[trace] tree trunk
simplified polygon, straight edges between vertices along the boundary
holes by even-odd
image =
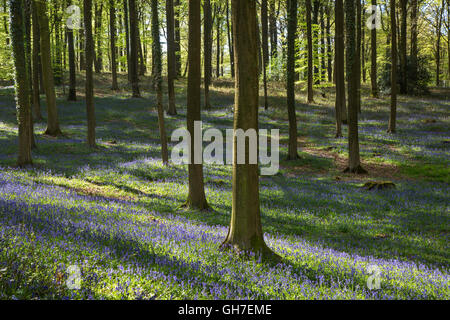
[[[128,5],[128,0],[123,0],[124,17],[125,35],[126,50],[127,62],[127,67],[128,79],[131,84],[131,64],[130,59],[131,61],[130,52],[130,25]]]
[[[314,79],[313,68],[313,45],[312,32],[311,11],[312,9],[311,4],[311,0],[306,0],[306,12],[307,34],[308,57],[308,77],[307,100],[308,103],[314,103],[313,83]]]
[[[326,47],[325,49],[326,44],[325,33],[325,27],[324,12],[324,8],[323,4],[320,8],[320,52],[321,56],[320,63],[320,77],[321,81],[325,81],[325,71],[326,73],[325,57]]]
[[[85,86],[86,90],[86,99],[87,121],[87,141],[88,145],[92,148],[96,146],[95,135],[95,112],[94,101],[93,78],[93,65],[94,59],[93,55],[94,51],[94,42],[92,32],[92,0],[84,0],[84,16],[85,38],[86,66],[86,82]]]
[[[59,12],[59,5],[58,1],[53,1],[54,10],[53,13],[53,32],[49,33],[54,35],[54,57],[53,55],[54,63],[53,67],[54,81],[55,85],[61,85],[63,81],[62,58],[61,60],[62,54],[62,46],[60,34],[62,18]]]
[[[6,14],[7,10],[7,0],[3,0],[3,11],[5,14],[3,18],[4,31],[6,36],[5,39],[6,46],[9,46],[10,42],[9,33],[8,22],[8,18]]]
[[[94,65],[95,65],[95,73],[99,73],[101,72],[103,67],[102,52],[102,43],[101,39],[102,33],[102,19],[103,7],[103,3],[97,3],[96,1],[95,6],[95,32],[97,43],[96,57]]]
[[[200,110],[201,100],[201,40],[199,35],[201,34],[201,19],[200,0],[189,0],[189,34],[188,57],[188,68],[187,109],[187,127],[192,140],[195,140],[194,121],[201,121],[201,114]],[[194,143],[191,142],[189,172],[189,193],[186,205],[187,207],[200,210],[205,210],[209,208],[206,198],[204,189],[203,168],[203,164],[194,164]]]
[[[400,51],[400,94],[407,94],[407,36],[407,0],[400,0],[401,18],[401,28]]]
[[[296,54],[295,41],[297,37],[297,0],[287,0],[288,20],[288,33],[287,40],[288,44],[287,63],[287,101],[289,124],[289,139],[288,160],[295,160],[299,158],[297,150],[297,126],[295,92],[295,58]]]
[[[346,43],[346,68],[348,87],[348,118],[349,128],[348,132],[349,150],[349,164],[345,171],[346,172],[361,174],[367,172],[361,167],[360,160],[358,128],[358,80],[359,64],[357,42],[356,36],[357,22],[356,15],[357,17],[356,9],[360,0],[345,0],[345,15]]]
[[[275,0],[268,0],[269,2],[269,31],[270,35],[271,51],[271,59],[272,59],[276,58],[277,54],[278,35],[277,26],[276,12],[275,5]]]
[[[418,35],[417,31],[418,23],[417,11],[418,13],[418,0],[411,0],[411,42],[410,57],[411,55],[411,77],[410,81],[416,84],[418,72],[418,68],[417,64],[418,54],[417,39]]]
[[[345,58],[344,39],[344,19],[343,0],[336,0],[335,5],[335,67],[336,89],[336,99],[335,103],[336,121],[336,138],[342,137],[342,126],[343,118],[346,113],[345,82],[345,71],[344,62]]]
[[[173,0],[166,0],[166,9],[167,31],[167,45],[168,55],[167,59],[168,69],[168,94],[169,98],[168,115],[176,115],[177,113],[176,109],[174,80],[177,76],[176,63],[176,55],[175,34],[174,11],[174,4]],[[159,22],[158,24],[158,31],[159,29]],[[160,46],[158,50],[161,50]]]
[[[77,100],[76,95],[76,73],[75,52],[75,48],[73,30],[72,28],[67,27],[67,40],[68,44],[69,64],[69,88],[68,101],[75,101]],[[69,6],[71,3],[71,1],[69,1]]]
[[[79,67],[80,71],[85,70],[85,51],[84,46],[85,42],[84,37],[84,32],[81,30],[80,29],[79,36],[79,53],[80,51]]]
[[[175,40],[176,62],[176,70],[177,78],[181,76],[182,69],[181,54],[181,44],[180,23],[180,0],[175,0],[174,4],[175,6],[174,11],[175,19]]]
[[[138,22],[136,4],[136,0],[129,0],[129,8],[130,42],[130,58],[129,63],[131,84],[132,86],[133,97],[137,98],[141,98],[139,86],[138,71],[138,49],[139,41]]]
[[[357,100],[356,100],[358,112],[361,113],[361,45],[362,41],[361,40],[362,36],[361,32],[362,26],[362,21],[361,12],[362,8],[361,4],[361,0],[357,0],[356,3],[356,59],[356,74],[357,80],[356,78],[357,92]]]
[[[32,165],[31,146],[31,136],[32,132],[30,131],[31,109],[30,100],[31,102],[31,93],[29,89],[29,74],[27,68],[27,48],[25,27],[24,4],[23,0],[9,0],[11,36],[15,76],[16,101],[17,107],[18,135],[19,137],[19,149],[17,162],[18,166]]]
[[[374,18],[371,33],[371,91],[372,97],[377,98],[378,98],[377,72],[377,29],[375,26],[376,22]],[[377,4],[377,0],[372,0],[372,6],[376,6]],[[376,14],[376,10],[375,12],[372,12],[372,14]]]
[[[442,3],[441,8],[437,9],[439,10],[438,15],[438,20],[436,28],[436,33],[437,37],[436,42],[436,86],[439,87],[440,85],[440,76],[441,68],[440,70],[441,58],[441,44],[442,30],[441,32],[442,26],[443,15],[445,4],[444,0],[442,0]]]
[[[51,59],[51,46],[50,39],[49,20],[47,14],[46,2],[42,0],[34,0],[36,6],[37,14],[39,20],[40,34],[41,62],[44,88],[47,102],[47,127],[45,134],[52,136],[56,136],[61,135],[61,132],[59,124],[57,107],[56,102],[56,97]]]
[[[221,12],[221,8],[219,4],[216,4],[216,24],[216,73],[216,78],[220,78],[220,53],[221,35],[221,21],[220,16]]]
[[[256,1],[232,0],[233,31],[235,42],[236,83],[235,96],[235,113],[234,130],[258,130],[258,113],[259,87],[257,55],[257,22]],[[238,252],[248,253],[252,252],[263,259],[272,259],[276,256],[265,243],[262,228],[260,210],[258,164],[237,164],[237,139],[234,137],[233,186],[232,196],[233,200],[231,221],[227,237],[222,245],[223,248],[231,248]],[[249,142],[246,142],[246,160],[248,158]]]
[[[326,24],[327,44],[327,66],[328,82],[331,83],[333,82],[333,77],[332,56],[332,49],[331,28],[331,12],[330,5],[328,5],[326,11],[327,20]]]
[[[168,156],[167,137],[165,129],[164,118],[163,100],[162,83],[162,54],[161,49],[159,27],[158,4],[158,0],[152,0],[151,4],[152,14],[152,27],[153,49],[155,64],[156,69],[154,74],[157,94],[157,99],[158,121],[160,134],[162,154],[162,162],[166,165],[168,165]],[[169,71],[169,74],[174,75],[174,69]]]
[[[75,101],[77,100],[76,95],[76,80],[75,59],[75,53],[74,42],[73,29],[68,28],[67,33],[68,48],[69,58],[69,88],[68,101]]]
[[[41,113],[40,96],[40,75],[41,71],[40,56],[40,35],[38,19],[34,2],[32,2],[32,22],[33,44],[32,59],[32,63],[33,95],[33,103],[34,119],[38,121],[44,120]]]
[[[204,3],[204,100],[205,98],[204,105],[206,110],[212,109],[211,108],[209,92],[209,88],[211,83],[212,67],[212,13],[210,0],[205,0]]]
[[[268,31],[268,0],[262,0],[261,5],[261,19],[262,29],[261,27],[262,33],[262,58],[263,74],[264,96],[264,107],[266,111],[268,108],[268,101],[267,78],[267,69],[269,62],[269,51],[268,42],[269,38]]]
[[[361,31],[361,58],[362,78],[362,82],[366,84],[366,41],[365,37],[366,19],[365,20],[366,12],[365,3],[363,0],[362,6],[362,10]]]
[[[392,29],[391,36],[391,89],[391,100],[390,115],[388,133],[396,133],[396,119],[397,97],[397,34],[395,31],[397,27],[396,24],[396,0],[391,0],[390,7],[391,31]]]
[[[233,43],[233,39],[231,27],[230,16],[229,1],[231,0],[226,0],[226,10],[227,28],[228,42],[230,61],[231,77],[234,78],[235,76],[234,60]],[[264,0],[262,1],[266,1],[268,0]]]
[[[115,0],[110,0],[110,37],[111,57],[111,61],[112,81],[112,85],[111,89],[118,92],[119,88],[117,78],[117,68],[116,49],[117,51],[116,44],[116,15]]]

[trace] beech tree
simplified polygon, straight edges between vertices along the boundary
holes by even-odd
[[[361,0],[345,0],[345,19],[346,41],[346,72],[348,87],[347,86],[348,96],[348,140],[349,150],[348,167],[343,171],[351,173],[362,174],[367,173],[367,171],[361,167],[360,158],[358,128],[358,82],[360,78],[357,74],[360,70],[358,66],[359,63],[356,34],[356,25],[357,27],[356,12],[357,4]]]
[[[175,29],[174,12],[174,4],[173,0],[166,0],[166,10],[167,32],[167,50],[168,82],[168,94],[169,98],[168,115],[177,115],[175,97],[175,92],[174,81],[177,76],[176,65],[177,61],[176,60]]]
[[[313,81],[314,77],[313,68],[313,45],[312,32],[311,11],[312,9],[311,4],[311,0],[306,0],[306,13],[307,35],[308,58],[307,76],[308,76],[307,83],[308,81],[307,90],[307,103],[313,103],[314,101],[313,85],[314,85]]]
[[[29,84],[30,82],[29,73],[27,69],[27,46],[31,45],[27,43],[25,31],[25,25],[24,0],[9,0],[10,18],[10,29],[14,66],[15,83],[18,129],[19,145],[19,149],[17,162],[18,166],[32,165],[31,144],[32,133],[30,124],[31,118],[31,94]]]
[[[68,44],[69,62],[69,88],[68,101],[75,101],[77,100],[76,95],[76,76],[75,47],[73,29],[67,27],[67,40]],[[69,3],[70,5],[70,0]]]
[[[187,128],[193,140],[195,133],[194,128],[194,122],[201,120],[200,106],[201,104],[201,42],[200,38],[201,30],[201,11],[200,0],[189,0],[189,29],[188,62],[188,69],[187,110]],[[187,207],[200,210],[205,210],[209,208],[204,190],[203,165],[194,163],[194,143],[191,143],[190,154],[190,163],[188,167],[189,174],[189,192],[187,201],[185,205]]]
[[[47,14],[47,8],[46,1],[42,0],[34,0],[34,2],[39,23],[40,33],[40,45],[41,61],[43,81],[47,104],[47,128],[44,134],[51,136],[58,136],[62,134],[59,124],[58,113],[56,101],[56,97],[52,64],[51,51],[51,46],[49,24],[49,20]]]
[[[343,0],[336,0],[335,3],[335,66],[336,88],[335,113],[336,113],[336,138],[342,137],[342,123],[345,118],[346,120],[346,106],[345,83],[345,69],[344,62],[345,58],[344,37],[344,19]]]
[[[235,113],[234,130],[241,129],[245,131],[250,129],[258,130],[258,109],[259,97],[258,62],[255,58],[257,54],[257,20],[256,1],[232,0],[232,9],[235,59]],[[259,196],[258,164],[237,164],[237,155],[234,151],[233,170],[233,188],[232,195],[233,199],[231,221],[227,237],[221,246],[225,248],[232,248],[238,252],[252,252],[264,259],[271,259],[276,256],[267,246],[264,240],[261,222]],[[250,143],[246,138],[246,161],[248,161]],[[237,140],[235,136],[232,149],[237,150]]]
[[[391,35],[391,78],[391,97],[390,114],[388,132],[390,133],[394,133],[396,132],[397,94],[397,32],[394,31],[397,30],[396,17],[396,0],[390,0],[390,11]]]
[[[288,46],[287,69],[287,101],[289,124],[289,141],[288,160],[295,160],[299,158],[297,150],[297,123],[296,112],[295,89],[295,57],[296,55],[295,40],[297,36],[297,0],[287,0],[288,16]]]
[[[262,50],[263,72],[264,94],[264,107],[267,111],[268,107],[268,99],[267,76],[267,69],[269,62],[269,57],[268,36],[269,38],[268,31],[268,0],[261,0],[261,21],[262,29],[261,27],[262,37]]]
[[[136,4],[136,0],[128,0],[129,10],[129,23],[130,45],[130,51],[129,68],[130,78],[133,94],[132,92],[133,97],[137,98],[141,97],[139,86],[138,71],[138,48],[139,42],[138,21]]]
[[[165,129],[164,118],[163,98],[162,85],[162,62],[161,55],[162,57],[161,49],[159,29],[158,4],[158,0],[151,0],[152,18],[152,34],[153,42],[154,64],[156,68],[154,72],[157,96],[157,102],[158,120],[160,135],[161,144],[162,158],[163,163],[167,165],[169,161],[168,156],[167,137]]]
[[[86,68],[86,80],[85,84],[86,96],[87,125],[87,142],[90,147],[96,147],[95,134],[95,112],[94,99],[93,80],[94,46],[94,42],[92,32],[92,0],[84,0],[84,20],[85,36]]]
[[[211,109],[209,89],[211,83],[212,69],[212,13],[211,4],[210,0],[204,0],[203,10],[204,14],[204,68],[204,105],[206,110]]]
[[[117,78],[117,62],[116,55],[117,51],[116,44],[116,7],[115,9],[116,2],[115,0],[111,0],[109,1],[110,11],[109,9],[110,17],[110,37],[111,59],[111,66],[112,80],[112,84],[111,89],[118,92],[119,88]]]
[[[370,73],[371,81],[371,91],[372,97],[377,98],[378,98],[377,72],[377,29],[375,26],[376,20],[375,22],[375,18],[372,23],[373,23],[371,31],[371,75]],[[377,0],[372,0],[372,3],[371,1],[372,6],[376,6],[377,4]],[[376,14],[376,12],[372,12],[372,14]]]

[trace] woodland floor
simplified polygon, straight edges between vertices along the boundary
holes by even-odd
[[[450,299],[449,210],[450,90],[432,90],[431,95],[422,97],[399,96],[397,134],[386,134],[390,97],[369,98],[368,87],[363,87],[362,113],[360,117],[360,144],[362,161],[369,174],[357,176],[341,173],[346,164],[347,139],[334,139],[334,88],[319,88],[316,92],[316,104],[306,105],[303,90],[298,89],[297,108],[300,159],[292,162],[282,161],[279,175],[261,178],[260,195],[263,227],[268,245],[284,258],[282,264],[274,266],[240,258],[217,250],[226,233],[231,211],[231,166],[205,165],[206,194],[213,211],[208,213],[179,209],[187,196],[187,168],[183,166],[165,167],[161,164],[155,93],[150,89],[148,77],[142,80],[143,99],[130,99],[129,87],[117,93],[109,91],[110,75],[96,75],[97,150],[90,150],[85,143],[86,126],[82,74],[79,78],[79,101],[67,102],[62,88],[58,87],[58,108],[63,137],[55,138],[44,136],[45,122],[35,124],[37,150],[33,151],[34,168],[18,169],[14,167],[17,149],[17,132],[13,88],[0,87],[0,298],[182,299],[255,299]],[[202,111],[204,127],[232,128],[234,88],[231,80],[216,81],[211,91],[212,111]],[[260,128],[281,130],[281,160],[287,156],[288,127],[284,84],[270,83],[269,110],[260,109]],[[169,137],[173,130],[185,126],[186,80],[179,80],[176,85],[178,116],[166,116],[166,126]],[[78,265],[82,271],[82,286],[80,290],[68,290],[64,284],[68,265]],[[367,289],[368,268],[372,264],[381,269],[381,290]],[[373,180],[395,182],[396,189],[369,191],[360,187],[365,183]],[[126,77],[120,76],[121,89],[126,87]],[[45,103],[42,108],[45,119]]]

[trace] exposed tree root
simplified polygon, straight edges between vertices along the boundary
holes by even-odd
[[[282,262],[282,257],[277,254],[270,249],[264,242],[260,245],[258,245],[253,248],[249,248],[245,245],[234,243],[229,239],[227,239],[220,245],[220,250],[225,251],[231,251],[235,253],[240,257],[247,259],[255,259],[260,262],[267,263],[275,265]]]
[[[368,174],[368,171],[361,167],[361,165],[356,166],[358,167],[352,168],[348,167],[342,172],[346,173],[361,174]]]

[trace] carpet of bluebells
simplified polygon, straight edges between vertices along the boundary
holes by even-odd
[[[17,138],[12,92],[0,92],[0,299],[450,299],[450,250],[449,246],[450,218],[448,195],[449,123],[449,102],[423,99],[417,104],[403,99],[399,108],[399,132],[396,136],[386,134],[386,101],[365,100],[361,123],[361,155],[378,162],[405,166],[394,190],[367,191],[361,188],[361,179],[335,180],[336,170],[327,175],[310,172],[296,176],[284,167],[277,176],[261,178],[261,210],[266,243],[284,259],[277,265],[262,263],[255,257],[246,259],[218,249],[226,234],[231,212],[231,168],[227,166],[205,166],[206,193],[213,211],[204,213],[179,208],[187,196],[187,167],[162,166],[159,158],[157,123],[153,95],[140,100],[130,100],[125,96],[97,98],[98,149],[91,151],[84,145],[85,121],[79,121],[84,109],[83,102],[71,103],[59,100],[60,116],[65,137],[53,139],[40,135],[36,136],[39,149],[32,152],[36,168],[14,169]],[[315,107],[298,104],[299,133],[318,149],[331,146],[339,153],[347,153],[345,140],[333,138],[333,106],[323,102]],[[213,91],[213,104],[225,106],[203,114],[205,125],[225,129],[232,125],[232,95]],[[275,109],[261,113],[261,128],[280,128],[286,138],[287,124],[278,119],[285,117],[284,111]],[[167,118],[168,132],[185,124],[184,93],[179,87],[180,116]],[[302,154],[306,163],[319,170],[330,166],[329,160]],[[77,266],[81,272],[80,289],[68,289],[71,266]],[[379,270],[380,288],[370,289],[368,285],[377,273],[372,270]],[[37,123],[35,128],[38,133],[45,129],[45,123]],[[423,121],[431,117],[438,121]]]

